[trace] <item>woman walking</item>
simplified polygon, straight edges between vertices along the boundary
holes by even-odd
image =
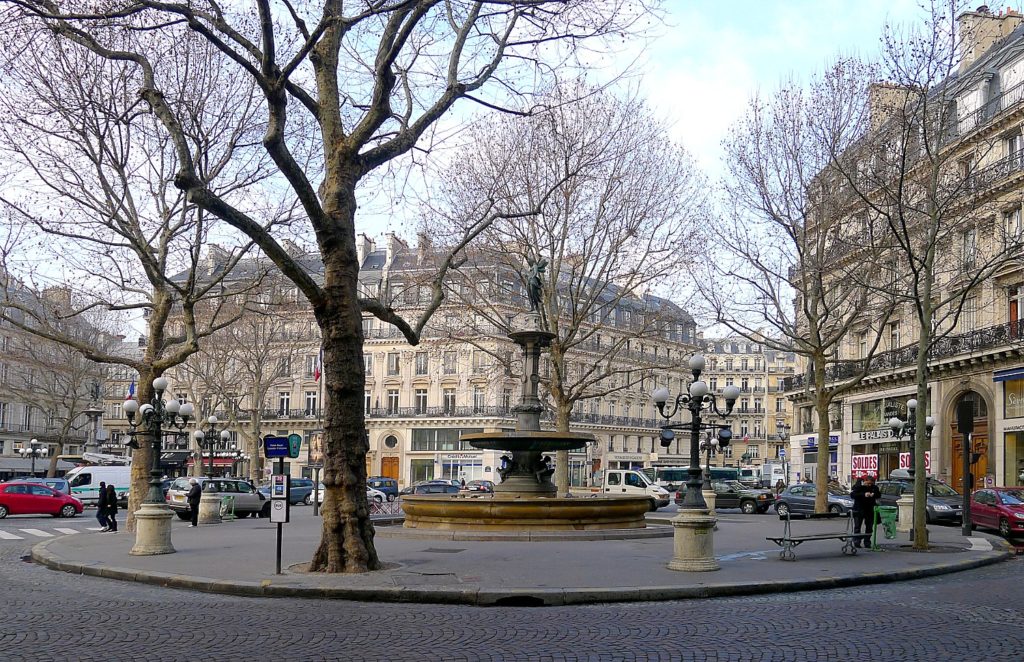
[[[118,500],[115,488],[113,485],[107,485],[107,519],[109,531],[115,533],[118,531],[118,526],[116,518],[118,509]]]
[[[109,530],[109,526],[107,522],[107,492],[105,482],[100,482],[97,498],[97,513],[96,517],[101,527],[100,531],[105,532]]]

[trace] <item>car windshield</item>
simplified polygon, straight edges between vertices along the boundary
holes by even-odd
[[[733,490],[738,491],[747,489],[748,488],[738,481],[726,480],[728,481],[720,481],[725,485],[726,485]]]
[[[849,496],[849,491],[836,487],[828,487],[829,494],[837,496]]]
[[[1024,490],[1014,490],[1012,491],[1005,491],[1000,493],[1002,502],[1005,505],[1024,505]]]
[[[943,497],[956,497],[961,495],[949,486],[943,483],[937,482],[929,482],[928,487],[928,493],[930,496]]]

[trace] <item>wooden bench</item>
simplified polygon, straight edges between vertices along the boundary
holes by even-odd
[[[766,537],[766,539],[782,547],[779,559],[787,561],[796,561],[794,548],[807,541],[830,540],[839,540],[843,542],[842,551],[843,555],[854,555],[858,552],[855,543],[859,538],[867,542],[871,537],[869,533],[863,534],[855,534],[852,530],[852,513],[824,513],[820,514],[812,513],[807,514],[797,513],[792,514],[788,511],[783,515],[779,515],[780,520],[784,520],[784,530],[781,537]],[[827,533],[799,536],[793,536],[791,529],[791,519],[834,519],[837,518],[847,518],[846,532]]]

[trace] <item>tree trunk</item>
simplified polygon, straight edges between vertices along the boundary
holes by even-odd
[[[817,415],[817,454],[815,484],[816,490],[814,513],[824,513],[828,511],[828,490],[830,462],[830,426],[828,409],[832,398],[826,393],[825,372],[825,357],[821,356],[814,359],[815,407]]]
[[[373,542],[374,530],[365,493],[368,443],[364,428],[364,396],[365,380],[362,352],[362,315],[358,300],[358,263],[354,234],[355,197],[354,181],[350,187],[324,191],[325,209],[335,224],[319,236],[325,271],[323,304],[314,310],[323,340],[325,397],[324,433],[325,437],[323,481],[325,489],[322,517],[322,539],[310,563],[310,570],[333,573],[346,572],[362,572],[379,569],[380,564]]]
[[[49,459],[46,477],[51,478],[57,477],[56,476],[58,457],[63,454],[64,448],[63,438],[66,431],[61,434],[56,443],[56,447],[55,451]]]
[[[136,526],[135,514],[148,495],[150,475],[153,453],[153,441],[149,434],[140,434],[134,438],[141,446],[133,451],[131,462],[128,513],[125,526],[128,532],[135,532]],[[151,402],[154,394],[152,383],[155,376],[151,371],[140,372],[137,393],[138,402],[142,404]],[[141,424],[141,415],[137,414],[134,422],[140,424],[139,430],[142,431],[146,428]]]
[[[913,462],[915,467],[913,519],[914,525],[913,550],[928,550],[926,475],[925,462],[926,438],[925,420],[928,409],[928,352],[932,339],[932,330],[931,323],[933,314],[931,296],[934,259],[934,242],[932,242],[925,254],[922,272],[920,311],[920,331],[915,375],[917,384],[917,400],[915,441]]]
[[[560,450],[556,452],[556,473],[555,473],[557,493],[560,496],[570,496],[569,450]],[[556,406],[556,431],[561,432],[570,432],[570,425],[571,407],[559,402]]]

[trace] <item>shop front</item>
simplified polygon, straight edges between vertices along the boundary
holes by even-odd
[[[791,474],[797,471],[801,473],[790,478],[811,482],[816,479],[817,471],[818,452],[817,435],[812,434],[797,438],[800,445],[800,456],[794,468],[790,470]],[[841,436],[839,432],[830,433],[829,442],[829,476],[835,476],[839,475],[838,460],[838,450]]]
[[[605,456],[606,469],[642,469],[646,466],[650,459],[650,455],[642,453],[607,453]]]
[[[876,478],[884,479],[888,477],[892,471],[901,468],[901,444],[893,438],[891,429],[886,428],[859,432],[852,434],[849,480],[853,480],[870,475]],[[909,453],[905,453],[904,464],[909,459]]]
[[[997,371],[993,377],[994,381],[1002,384],[1003,408],[1003,424],[1002,428],[1003,452],[1002,475],[998,477],[998,484],[1002,486],[1024,486],[1024,367],[1009,370]]]

